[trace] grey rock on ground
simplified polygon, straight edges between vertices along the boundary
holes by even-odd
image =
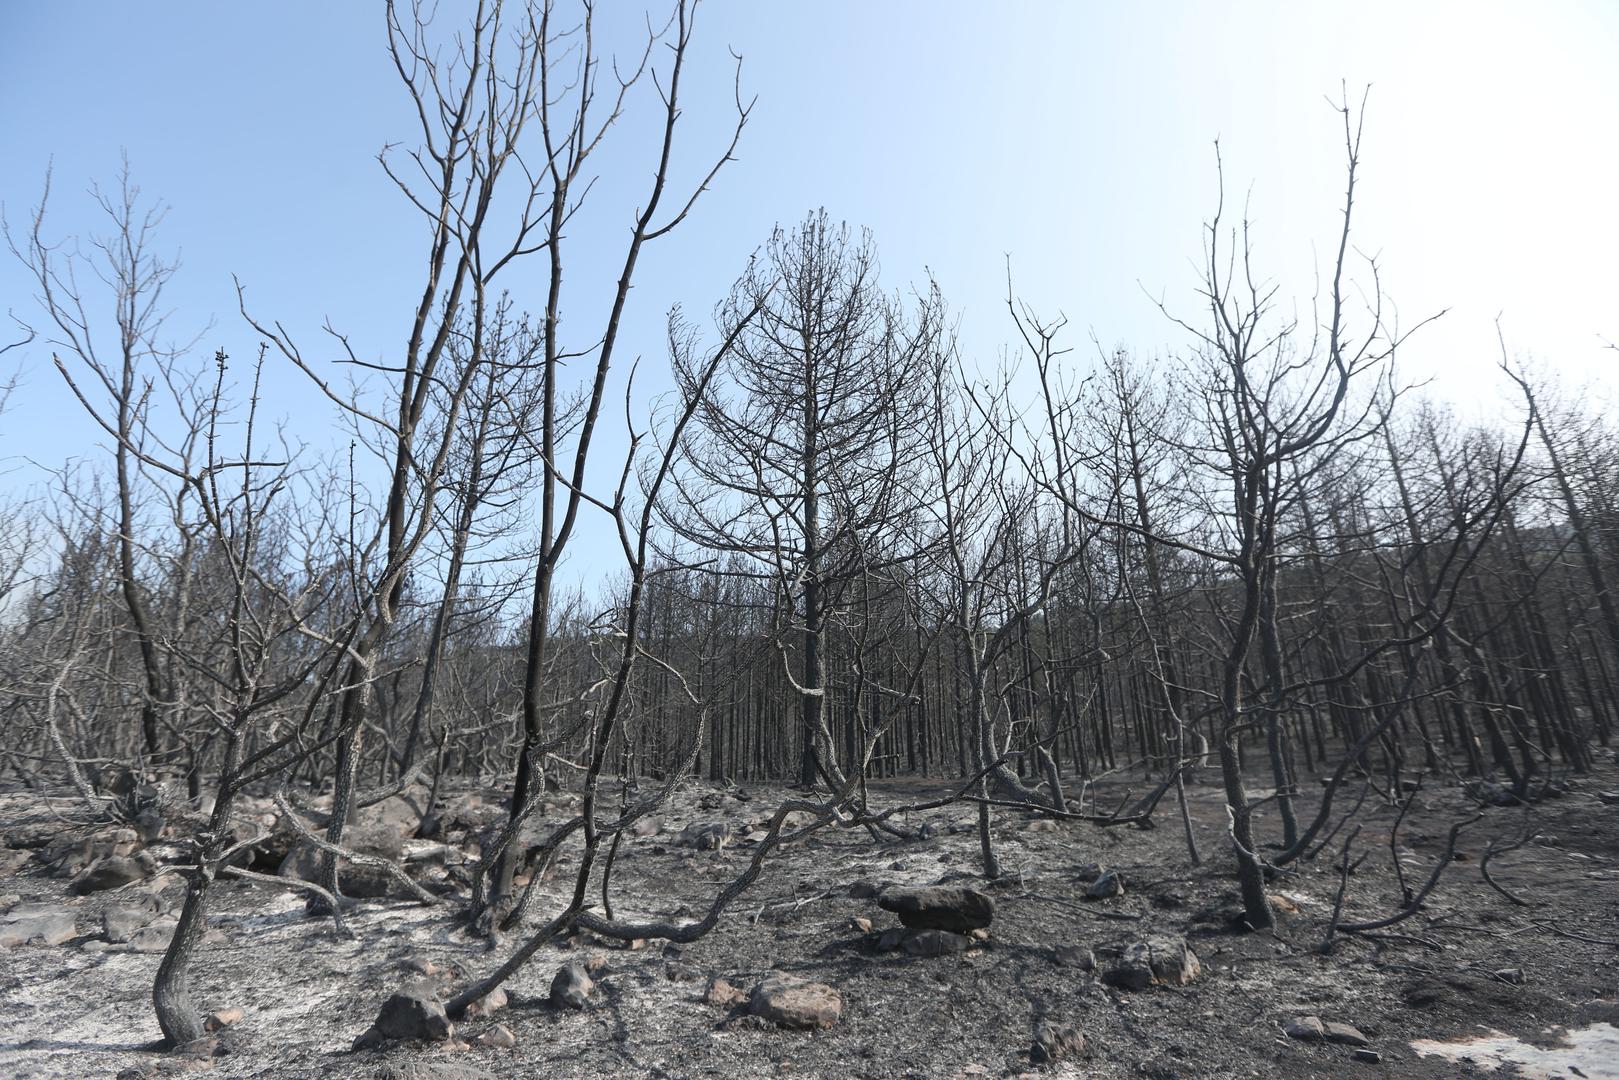
[[[358,854],[377,856],[397,863],[404,857],[403,838],[398,827],[384,822],[349,826],[345,831],[341,846]],[[346,895],[359,898],[382,898],[400,890],[400,885],[390,872],[375,867],[344,863],[340,869],[339,882],[341,891]],[[278,870],[279,876],[307,881],[317,881],[323,853],[306,842],[299,842],[288,855]]]
[[[1036,1064],[1051,1063],[1081,1055],[1085,1048],[1085,1039],[1078,1029],[1070,1025],[1062,1025],[1046,1020],[1037,1024],[1030,1050],[1030,1061]]]
[[[145,876],[145,868],[136,860],[128,856],[110,855],[92,864],[72,882],[71,891],[81,895],[113,889],[142,880]]]
[[[899,947],[908,955],[920,957],[932,957],[962,953],[974,943],[967,936],[943,930],[933,929],[917,930],[905,930]]]
[[[749,996],[746,992],[722,978],[715,977],[709,984],[704,993],[702,1001],[707,1004],[728,1009],[737,1007],[747,1001]]]
[[[1201,972],[1201,963],[1183,939],[1168,937],[1153,937],[1128,945],[1106,974],[1105,980],[1112,985],[1131,990],[1142,990],[1158,984],[1181,986],[1192,982]]]
[[[76,917],[72,910],[40,904],[24,904],[17,907],[0,919],[0,948],[12,948],[24,945],[58,945],[76,936]]]
[[[1325,1038],[1325,1029],[1322,1020],[1316,1015],[1294,1017],[1283,1023],[1283,1033],[1293,1039],[1310,1042],[1320,1041]]]
[[[425,978],[405,981],[385,1002],[372,1026],[356,1043],[356,1047],[377,1045],[386,1040],[442,1041],[449,1037],[453,1029],[443,1005],[437,998],[434,984]]]
[[[1108,871],[1100,876],[1088,886],[1085,895],[1087,899],[1106,899],[1121,896],[1124,892],[1124,882],[1118,873],[1114,871]]]
[[[839,991],[825,984],[802,981],[781,975],[771,975],[761,980],[753,990],[749,1003],[749,1013],[783,1027],[798,1029],[825,1029],[834,1026],[842,1016],[843,1000]]]
[[[550,987],[550,1000],[555,1006],[581,1010],[588,1009],[591,1004],[591,995],[594,989],[594,983],[588,974],[584,963],[573,961],[560,968],[554,977]]]
[[[971,888],[934,886],[923,888],[893,888],[885,891],[878,899],[879,906],[897,914],[905,926],[920,929],[934,929],[951,931],[959,934],[990,926],[995,910],[994,901],[987,895]]]
[[[103,935],[107,942],[118,944],[129,942],[135,934],[150,923],[154,916],[147,905],[127,904],[119,904],[107,908],[102,914]]]

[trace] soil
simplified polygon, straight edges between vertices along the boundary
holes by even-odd
[[[1192,868],[1172,802],[1163,804],[1156,828],[1102,828],[997,810],[993,835],[1006,878],[981,883],[974,809],[959,805],[904,820],[912,831],[932,822],[929,839],[876,843],[864,830],[820,831],[780,853],[707,938],[677,949],[655,941],[633,948],[580,938],[547,945],[509,984],[509,1008],[456,1025],[469,1047],[398,1045],[379,1051],[349,1049],[414,962],[430,962],[470,979],[504,957],[458,924],[454,907],[367,900],[349,917],[355,939],[335,938],[330,920],[306,918],[301,894],[255,884],[221,883],[193,980],[202,1007],[246,1011],[210,1059],[158,1054],[149,989],[161,955],[102,945],[99,914],[119,893],[75,897],[33,860],[0,881],[0,910],[21,901],[65,904],[78,914],[79,937],[59,945],[0,949],[0,1075],[21,1080],[161,1075],[197,1068],[223,1079],[407,1076],[410,1064],[444,1065],[438,1076],[955,1078],[988,1077],[1298,1077],[1619,1076],[1604,1026],[1619,1019],[1619,809],[1595,797],[1619,787],[1619,770],[1609,763],[1532,808],[1476,808],[1459,788],[1418,792],[1390,848],[1398,807],[1373,795],[1362,805],[1343,920],[1373,921],[1402,906],[1393,857],[1413,888],[1427,880],[1453,823],[1483,812],[1460,836],[1456,858],[1418,914],[1375,935],[1339,933],[1330,954],[1320,951],[1339,884],[1338,841],[1272,883],[1281,910],[1275,930],[1257,933],[1232,925],[1235,897],[1220,789],[1209,775],[1187,792],[1205,865]],[[712,852],[681,845],[677,834],[689,822],[758,820],[785,792],[692,786],[679,791],[662,814],[663,832],[624,840],[614,878],[614,914],[631,918],[700,911],[751,855],[745,838]],[[874,951],[876,934],[898,923],[873,900],[848,896],[852,883],[922,885],[947,882],[984,888],[997,902],[989,942],[964,953],[929,958]],[[841,1020],[827,1031],[790,1031],[732,1017],[700,999],[713,976],[747,989],[774,971],[836,986],[845,1000]],[[1076,960],[1092,949],[1102,969],[1126,944],[1154,934],[1186,938],[1203,965],[1194,983],[1129,992],[1111,988]],[[585,950],[602,954],[595,1009],[556,1010],[546,996],[556,969]],[[1380,1062],[1356,1061],[1350,1046],[1286,1038],[1283,1023],[1304,1014],[1350,1024],[1366,1035]],[[1042,1019],[1078,1028],[1087,1046],[1080,1057],[1035,1067],[1028,1059],[1032,1032]],[[37,835],[51,808],[37,793],[0,795],[0,822],[8,839]],[[1492,1030],[1543,1050],[1528,1073],[1466,1047]],[[1490,863],[1492,876],[1525,904],[1514,904],[1481,879],[1479,861],[1491,840],[1507,845],[1529,830],[1536,838]],[[873,805],[918,800],[941,787],[912,782],[872,785]],[[570,879],[565,858],[556,877],[537,890],[533,922],[555,907]],[[1083,898],[1099,868],[1122,874],[1124,894],[1102,901]],[[484,1049],[475,1038],[498,1022],[516,1034],[516,1049]],[[1123,784],[1095,789],[1101,806],[1123,796]],[[1559,1050],[1566,1032],[1593,1051]]]

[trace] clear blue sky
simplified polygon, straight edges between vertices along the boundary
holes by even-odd
[[[1579,378],[1603,378],[1619,357],[1600,348],[1619,328],[1619,3],[1024,3],[710,0],[700,10],[682,165],[721,147],[730,110],[729,47],[745,54],[744,86],[760,100],[738,156],[687,225],[647,254],[629,313],[625,357],[642,352],[648,390],[662,385],[661,323],[671,303],[706,313],[776,222],[793,222],[814,206],[874,230],[891,286],[935,275],[962,321],[963,342],[989,364],[1011,333],[1003,309],[1005,255],[1011,254],[1021,293],[1045,310],[1069,315],[1076,346],[1090,336],[1160,353],[1185,345],[1145,294],[1192,312],[1201,223],[1214,204],[1213,138],[1220,137],[1232,191],[1252,190],[1262,264],[1307,300],[1315,264],[1329,254],[1342,196],[1342,135],[1323,97],[1372,83],[1357,244],[1382,258],[1385,286],[1407,323],[1448,306],[1452,312],[1405,352],[1408,371],[1437,375],[1440,394],[1489,403],[1498,311],[1511,345]],[[53,161],[55,228],[67,234],[93,228],[85,187],[114,176],[123,149],[143,190],[173,206],[162,240],[184,257],[171,297],[176,329],[214,324],[201,345],[248,357],[257,339],[236,314],[230,275],[241,276],[254,310],[289,326],[315,357],[327,354],[318,327],[329,316],[365,357],[388,358],[406,338],[423,236],[373,158],[383,143],[412,137],[407,107],[386,55],[380,4],[355,2],[147,3],[0,0],[0,195],[14,227],[23,222]],[[650,167],[643,125],[627,124],[583,230],[614,243],[579,243],[571,280],[583,316],[610,290],[621,231]],[[98,441],[64,394],[43,348],[23,357],[28,381],[0,425],[0,458],[58,462]],[[291,370],[275,369],[269,407],[315,444],[331,438],[326,409]],[[25,275],[0,260],[0,307],[39,323]],[[626,45],[645,3],[603,0],[605,35]],[[441,0],[442,19],[471,5]]]

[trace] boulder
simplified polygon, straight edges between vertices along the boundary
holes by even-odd
[[[127,944],[130,951],[145,953],[158,953],[167,951],[178,921],[173,918],[167,918],[152,923],[137,930],[130,937]]]
[[[234,1006],[213,1012],[205,1020],[204,1026],[206,1032],[213,1033],[239,1022],[246,1016],[243,1008]]]
[[[705,851],[719,851],[732,840],[732,828],[728,822],[693,822],[685,827],[680,834],[681,844]]]
[[[495,1049],[514,1049],[518,1042],[515,1035],[506,1025],[498,1024],[480,1035],[476,1041],[479,1046]]]
[[[1031,1062],[1035,1064],[1047,1064],[1081,1055],[1085,1048],[1085,1039],[1078,1029],[1070,1025],[1060,1025],[1048,1020],[1043,1020],[1036,1026],[1029,1054]]]
[[[583,963],[575,961],[567,964],[558,970],[550,986],[550,1000],[554,1006],[579,1010],[590,1009],[594,984]]]
[[[707,1004],[729,1009],[734,1008],[748,1001],[749,995],[744,991],[734,986],[725,979],[716,977],[710,982],[701,1000]]]
[[[930,957],[963,953],[973,942],[964,935],[943,930],[931,929],[920,930],[912,929],[905,932],[900,946],[907,955],[922,957]]]
[[[1114,871],[1106,871],[1088,886],[1085,895],[1086,899],[1096,900],[1117,897],[1124,893],[1124,884],[1120,875]]]
[[[29,904],[16,907],[0,921],[0,948],[10,948],[26,945],[58,945],[76,936],[76,919],[73,911],[40,905]]]
[[[396,863],[403,858],[403,838],[396,827],[383,823],[349,825],[345,830],[340,846],[360,854],[377,856]],[[379,898],[391,895],[401,887],[391,873],[379,868],[344,862],[339,873],[340,889],[345,895],[360,898]],[[292,849],[278,870],[279,876],[312,882],[318,881],[322,852],[306,841],[301,841]]]
[[[468,1016],[486,1016],[504,1008],[509,1004],[509,995],[505,989],[498,986],[488,994],[469,1005],[465,1011]]]
[[[1320,1041],[1325,1038],[1325,1029],[1322,1020],[1316,1015],[1294,1017],[1283,1023],[1283,1033],[1290,1038],[1302,1041],[1311,1042]]]
[[[385,1002],[371,1028],[356,1041],[356,1047],[375,1046],[387,1040],[442,1041],[448,1039],[453,1029],[443,1005],[437,998],[434,984],[425,978],[405,981]]]
[[[754,989],[749,1000],[749,1013],[783,1027],[798,1029],[825,1029],[834,1026],[842,1016],[843,1000],[838,990],[824,984],[800,981],[783,975],[771,975],[760,981]]]
[[[1154,937],[1128,945],[1106,974],[1105,979],[1109,984],[1128,990],[1143,990],[1155,985],[1187,985],[1202,972],[1199,960],[1182,938]]]
[[[81,895],[118,888],[142,880],[145,876],[145,868],[136,860],[128,856],[109,855],[92,864],[71,883],[71,892]]]
[[[128,904],[119,904],[106,909],[102,914],[103,936],[107,942],[118,944],[129,942],[136,933],[152,921],[152,913],[146,905]]]
[[[1355,1027],[1346,1023],[1328,1021],[1323,1024],[1325,1038],[1331,1042],[1354,1047],[1365,1047],[1369,1045],[1369,1039]]]
[[[905,926],[918,929],[937,929],[963,934],[975,929],[987,928],[993,920],[995,905],[990,897],[973,889],[962,887],[928,887],[924,888],[896,888],[885,891],[878,899],[879,907],[897,914]]]

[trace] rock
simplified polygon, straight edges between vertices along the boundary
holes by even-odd
[[[448,1039],[453,1029],[443,1005],[437,998],[434,984],[424,978],[405,981],[385,1002],[371,1028],[355,1045],[375,1045],[385,1040],[442,1041]]]
[[[550,1000],[554,1006],[581,1010],[588,1009],[591,1004],[590,998],[595,986],[583,963],[575,961],[567,964],[558,970],[550,986]]]
[[[210,1014],[205,1020],[204,1027],[207,1032],[212,1033],[239,1022],[246,1016],[243,1009],[239,1007],[229,1007]]]
[[[1166,937],[1154,937],[1129,945],[1105,975],[1108,984],[1131,990],[1142,990],[1154,985],[1187,985],[1201,973],[1200,961],[1183,940]]]
[[[403,859],[403,837],[397,827],[386,823],[362,823],[346,827],[340,846],[359,854],[376,856],[397,863]],[[387,870],[344,862],[340,868],[339,881],[340,889],[345,895],[358,898],[382,898],[401,890],[399,883]],[[279,876],[306,881],[318,881],[322,853],[307,842],[300,842],[291,851],[278,869]]]
[[[1375,1064],[1381,1062],[1381,1055],[1376,1051],[1363,1048],[1358,1048],[1353,1051],[1352,1056],[1353,1060],[1360,1062]]]
[[[715,977],[709,983],[701,999],[703,1003],[722,1008],[731,1009],[747,1004],[750,994],[723,978]]]
[[[882,890],[874,883],[865,879],[855,881],[848,887],[847,896],[852,899],[869,899],[878,897]]]
[[[782,1027],[798,1029],[825,1029],[834,1026],[841,1017],[843,1002],[841,995],[836,989],[824,984],[798,981],[782,975],[771,975],[762,980],[754,989],[749,1001],[749,1012]]]
[[[1355,1027],[1346,1023],[1328,1021],[1323,1024],[1325,1037],[1330,1042],[1357,1047],[1364,1047],[1369,1045],[1369,1039]]]
[[[1076,945],[1059,946],[1054,952],[1053,957],[1056,963],[1063,966],[1076,967],[1086,971],[1094,971],[1096,967],[1096,959],[1093,951],[1088,947]]]
[[[1293,1039],[1310,1042],[1320,1041],[1326,1037],[1325,1028],[1321,1019],[1317,1015],[1295,1017],[1283,1023],[1283,1033]]]
[[[737,1007],[748,1000],[748,994],[722,978],[714,978],[705,990],[701,1001],[707,1004],[729,1009]]]
[[[0,923],[0,948],[11,948],[24,945],[37,945],[52,946],[60,944],[76,936],[76,919],[73,911],[64,909],[49,909],[39,905],[23,905],[10,911]]]
[[[875,945],[878,952],[891,952],[899,950],[903,945],[906,936],[909,931],[903,928],[892,928],[883,932],[879,937]]]
[[[466,1010],[468,1016],[486,1016],[506,1007],[509,1003],[509,995],[505,989],[498,986],[488,994],[469,1005]]]
[[[1092,882],[1086,891],[1085,898],[1094,900],[1116,897],[1124,893],[1124,883],[1118,872],[1108,871]]]
[[[128,943],[136,933],[152,921],[152,912],[144,905],[122,904],[106,908],[102,917],[104,938],[108,942],[117,944]]]
[[[517,1041],[515,1034],[505,1025],[498,1024],[483,1033],[477,1038],[476,1043],[480,1046],[497,1049],[512,1049],[516,1047]]]
[[[918,836],[922,841],[930,840],[939,835],[940,829],[937,823],[929,821],[923,824],[919,831]]]
[[[1524,974],[1522,968],[1505,968],[1492,971],[1491,976],[1498,981],[1515,985],[1521,985],[1524,980]]]
[[[873,932],[874,926],[871,919],[861,916],[850,917],[850,919],[847,924],[847,928],[858,933],[866,934]]]
[[[139,929],[131,935],[127,944],[130,951],[144,953],[166,952],[177,925],[177,919],[167,918],[152,923]]]
[[[1032,1063],[1039,1064],[1053,1063],[1064,1059],[1081,1055],[1085,1048],[1085,1039],[1078,1029],[1069,1025],[1059,1025],[1049,1021],[1042,1021],[1036,1026],[1029,1056]]]
[[[917,930],[913,929],[905,932],[900,946],[910,956],[927,957],[964,953],[971,943],[966,936],[948,931],[935,929]]]
[[[145,870],[138,861],[127,856],[110,855],[100,860],[90,866],[72,882],[71,891],[81,895],[113,889],[142,880],[145,876]]]
[[[471,1065],[453,1062],[408,1060],[384,1063],[375,1075],[378,1080],[495,1080],[494,1075],[483,1069]]]
[[[640,817],[628,827],[630,835],[634,837],[649,837],[657,834],[663,829],[663,822],[659,817],[653,816]]]
[[[680,835],[681,843],[699,850],[710,851],[720,851],[732,838],[731,826],[725,822],[695,822],[685,826]]]
[[[938,929],[962,934],[975,929],[987,928],[993,920],[995,905],[990,897],[973,889],[961,887],[891,888],[878,897],[879,906],[898,915],[905,926],[920,929]]]
[[[1060,831],[1061,826],[1058,821],[1048,818],[1036,818],[1028,823],[1025,827],[1026,832],[1053,833]]]

